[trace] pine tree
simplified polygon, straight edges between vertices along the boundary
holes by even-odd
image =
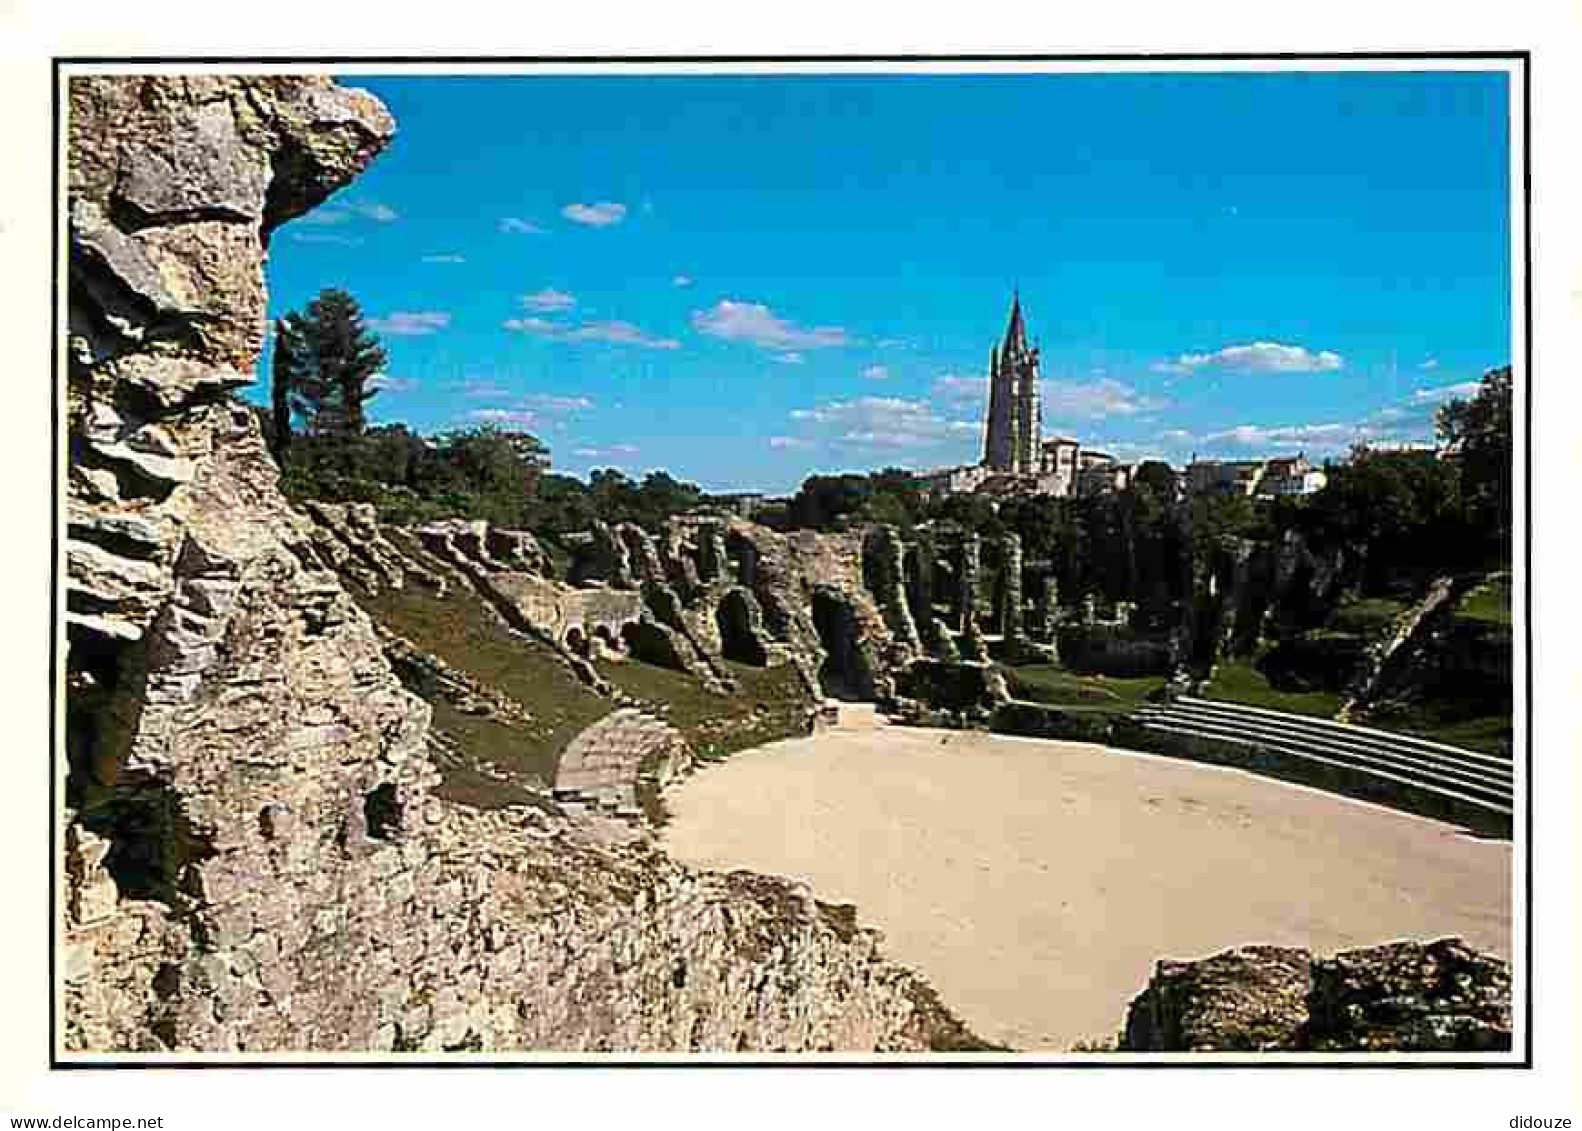
[[[284,318],[285,334],[276,341],[289,343],[285,362],[291,415],[303,421],[307,435],[355,438],[366,431],[366,404],[379,390],[368,386],[368,381],[385,367],[388,355],[368,328],[356,300],[346,292],[333,288],[324,290],[301,314],[293,313]]]
[[[288,323],[284,318],[275,321],[275,336],[271,386],[272,432],[272,450],[277,460],[283,460],[291,441],[293,409],[292,405],[293,377],[300,347],[293,339]]]

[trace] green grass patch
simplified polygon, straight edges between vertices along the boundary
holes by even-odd
[[[1166,681],[1163,676],[1119,677],[1079,674],[1053,665],[1042,664],[1016,667],[1001,667],[1014,698],[1052,705],[1100,712],[1129,713],[1149,701],[1151,696],[1163,687]]]
[[[471,591],[454,584],[444,598],[414,587],[387,591],[361,602],[378,622],[482,685],[518,702],[532,716],[526,723],[511,725],[495,719],[464,715],[442,700],[433,701],[436,728],[457,742],[468,761],[492,763],[515,779],[550,786],[560,754],[576,734],[613,709],[613,704],[585,687],[548,647],[514,635],[491,616]]]
[[[1328,691],[1283,691],[1274,687],[1263,674],[1248,659],[1222,660],[1215,668],[1212,680],[1202,691],[1206,698],[1318,717],[1333,718],[1341,705],[1341,697]]]
[[[1351,598],[1340,603],[1325,627],[1335,632],[1375,636],[1387,631],[1411,607],[1407,602],[1381,598]]]
[[[726,662],[739,685],[739,693],[726,696],[714,694],[691,674],[635,660],[597,661],[599,674],[625,693],[653,707],[667,707],[659,713],[682,732],[699,757],[716,757],[805,732],[807,712],[812,703],[793,666],[788,663],[768,668]]]
[[[1455,614],[1458,618],[1483,622],[1510,628],[1512,623],[1512,605],[1509,579],[1499,579],[1473,589],[1465,595],[1455,610]]]
[[[1478,713],[1469,713],[1468,705],[1440,700],[1425,703],[1383,704],[1358,721],[1363,725],[1409,735],[1485,753],[1510,755],[1513,732],[1511,715],[1508,710],[1492,711],[1485,708]]]

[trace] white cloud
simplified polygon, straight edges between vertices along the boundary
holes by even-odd
[[[1482,386],[1478,380],[1472,380],[1433,388],[1416,390],[1411,398],[1415,404],[1430,403],[1436,404],[1453,399],[1461,399],[1474,397]]]
[[[575,326],[563,326],[542,318],[531,317],[507,320],[503,324],[504,328],[554,340],[572,342],[603,342],[621,345],[632,345],[644,348],[670,350],[679,349],[681,344],[677,339],[651,335],[633,323],[619,320],[596,321]]]
[[[1260,341],[1244,345],[1228,346],[1210,353],[1183,354],[1174,360],[1157,363],[1151,367],[1157,372],[1188,374],[1207,369],[1252,373],[1308,373],[1336,371],[1344,366],[1344,359],[1335,352],[1324,350],[1313,352],[1304,347]]]
[[[938,414],[929,402],[895,397],[861,397],[853,400],[830,402],[811,409],[793,410],[791,418],[820,437],[841,446],[889,450],[939,447],[967,436],[976,437],[982,430],[977,422],[952,420]]]
[[[534,317],[508,319],[502,325],[509,330],[549,337],[555,337],[562,333],[565,328],[546,319]]]
[[[424,255],[421,262],[433,264],[460,264],[466,262],[465,257],[459,254],[436,254],[432,255]]]
[[[776,363],[790,365],[800,365],[805,362],[805,358],[802,353],[794,351],[775,355],[773,359]]]
[[[797,450],[811,448],[813,445],[812,441],[802,438],[782,435],[769,437],[768,445],[771,449],[788,450]]]
[[[501,219],[498,226],[501,233],[514,234],[543,234],[543,229],[529,220],[518,217],[508,217]]]
[[[672,285],[677,288],[686,288],[692,286],[694,282],[693,278],[683,274],[674,276],[672,280]]]
[[[967,377],[947,374],[936,379],[933,385],[933,397],[960,406],[975,404],[981,405],[987,401],[989,382],[987,377]]]
[[[615,444],[603,447],[583,447],[574,449],[572,454],[578,458],[592,460],[602,460],[607,459],[619,461],[627,457],[636,456],[641,449],[633,445],[625,444]]]
[[[513,428],[531,429],[540,427],[544,419],[537,413],[524,409],[489,408],[473,410],[467,414],[468,418],[480,423]]]
[[[1110,416],[1130,416],[1163,408],[1166,402],[1146,396],[1112,377],[1089,382],[1043,379],[1040,390],[1043,415],[1046,421],[1101,419]],[[975,407],[980,410],[987,400],[989,383],[988,378],[945,375],[935,379],[932,392],[935,399],[959,408]]]
[[[569,413],[594,408],[594,403],[589,397],[578,395],[534,394],[523,399],[521,404],[549,413]]]
[[[573,308],[577,301],[573,295],[550,288],[544,288],[537,292],[522,296],[521,301],[524,306],[531,310],[542,313],[561,312]]]
[[[628,209],[624,204],[606,201],[592,204],[574,203],[566,205],[562,210],[562,215],[569,220],[586,226],[604,227],[618,224],[624,220]]]
[[[361,219],[381,223],[388,223],[399,219],[399,215],[393,208],[381,203],[369,201],[357,201],[321,206],[300,218],[301,223],[316,226],[329,226],[342,224]]]
[[[890,373],[887,367],[879,365],[873,365],[862,370],[861,375],[864,379],[871,380],[885,380],[889,378]]]
[[[1437,369],[1440,363],[1436,358],[1431,357],[1424,360],[1419,366],[1420,369],[1425,371]]]
[[[378,332],[399,336],[426,336],[447,328],[452,318],[448,312],[413,312],[397,311],[386,317],[370,319],[367,324]]]
[[[850,342],[844,329],[837,327],[802,328],[775,315],[766,305],[722,298],[714,307],[692,313],[692,324],[702,334],[730,341],[745,341],[767,350],[793,350],[845,346]]]
[[[495,397],[505,397],[510,395],[512,390],[491,379],[485,378],[466,378],[451,387],[459,387],[464,395],[472,398]]]
[[[564,418],[594,407],[593,400],[581,395],[533,394],[504,405],[475,409],[466,414],[468,418],[480,422],[523,428],[562,427]],[[490,382],[470,382],[469,395],[501,395],[506,391]]]
[[[371,387],[398,393],[411,391],[419,385],[416,379],[392,377],[381,373],[369,378],[367,385]]]
[[[1449,399],[1474,395],[1480,382],[1469,381],[1416,391],[1406,400],[1377,409],[1351,420],[1280,425],[1244,424],[1196,435],[1179,428],[1159,433],[1158,438],[1181,450],[1190,445],[1202,455],[1255,456],[1302,450],[1311,457],[1342,456],[1357,444],[1391,447],[1428,448],[1434,446],[1436,410]]]
[[[894,338],[886,338],[878,340],[875,344],[878,349],[891,349],[906,348],[907,344],[904,339]]]
[[[361,238],[330,233],[293,231],[289,234],[294,241],[304,243],[311,243],[328,244],[351,247],[361,246],[364,242]]]
[[[1164,401],[1142,395],[1137,390],[1113,378],[1103,378],[1092,382],[1046,380],[1042,383],[1041,402],[1046,420],[1074,419],[1089,420],[1113,416],[1128,416],[1157,410],[1165,405]]]
[[[1255,425],[1242,425],[1198,437],[1198,442],[1206,446],[1228,446],[1253,450],[1303,449],[1307,451],[1336,452],[1346,451],[1354,442],[1363,442],[1376,433],[1364,424],[1338,422],[1268,427]]]

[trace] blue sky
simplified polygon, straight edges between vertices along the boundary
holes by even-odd
[[[350,77],[385,100],[400,124],[395,142],[353,186],[274,235],[268,269],[273,313],[301,307],[325,285],[350,289],[383,335],[391,364],[372,416],[429,432],[491,421],[540,434],[561,471],[664,469],[713,489],[790,490],[811,472],[952,465],[980,458],[986,365],[1016,286],[1044,358],[1044,426],[1127,458],[1342,453],[1357,439],[1396,444],[1430,439],[1434,405],[1511,357],[1507,76],[1471,73],[1188,75]]]

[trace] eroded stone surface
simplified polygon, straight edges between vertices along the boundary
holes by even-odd
[[[1401,941],[1318,959],[1300,948],[1247,947],[1191,962],[1161,961],[1148,987],[1131,1003],[1121,1047],[1130,1051],[1303,1051],[1485,1052],[1510,1050],[1512,1038],[1510,965],[1500,959],[1480,953],[1455,937],[1428,942]]]

